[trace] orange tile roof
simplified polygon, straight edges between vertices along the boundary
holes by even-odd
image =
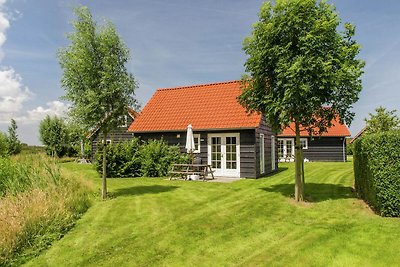
[[[133,132],[181,131],[187,130],[188,124],[192,124],[194,130],[227,129],[254,128],[259,126],[261,119],[261,114],[252,113],[248,114],[244,108],[238,103],[236,98],[241,92],[240,81],[225,82],[172,88],[158,89],[146,105],[140,114],[127,130]]]
[[[327,137],[342,137],[349,136],[351,135],[346,125],[340,123],[338,119],[334,119],[332,122],[333,126],[329,128],[327,132],[324,133],[320,136]],[[289,127],[285,128],[278,136],[283,137],[294,137],[295,135],[295,130],[294,132],[295,127],[294,123],[291,123]],[[306,130],[302,130],[301,132],[301,136],[304,137],[310,136]]]

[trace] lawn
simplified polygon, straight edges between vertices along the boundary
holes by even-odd
[[[78,222],[75,228],[36,259],[28,262],[27,266],[271,266],[398,266],[400,259],[400,219],[382,218],[372,213],[352,192],[353,178],[352,163],[306,163],[306,192],[309,202],[299,205],[292,201],[294,164],[280,164],[280,172],[272,176],[256,180],[243,180],[229,184],[142,178],[138,179],[109,179],[108,184],[113,197],[109,201],[97,201]],[[62,166],[67,171],[86,176],[100,188],[100,180],[91,166],[66,163]]]

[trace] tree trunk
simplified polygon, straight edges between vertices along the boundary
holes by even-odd
[[[299,202],[304,200],[304,181],[303,166],[304,162],[302,150],[300,142],[300,126],[298,121],[295,121],[295,130],[296,134],[295,147],[295,200]]]
[[[106,154],[107,146],[106,142],[107,138],[107,133],[103,133],[103,150],[102,175],[102,198],[104,201],[107,197],[107,183],[106,176],[107,178],[106,167],[107,162],[106,158],[107,152]]]

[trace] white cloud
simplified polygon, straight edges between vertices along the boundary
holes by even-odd
[[[22,111],[23,105],[33,94],[27,87],[23,85],[21,76],[15,71],[12,67],[0,66],[0,121],[8,121],[18,113]],[[5,10],[5,6],[6,0],[0,0],[0,63],[4,56],[2,48],[6,40],[6,30],[10,27],[9,16]]]
[[[60,101],[55,100],[57,101],[53,101],[46,103],[47,107],[44,107],[40,106],[26,112],[26,115],[19,117],[16,118],[16,120],[23,124],[30,123],[35,123],[41,120],[47,115],[54,116],[63,117],[65,116],[68,109],[68,105]]]
[[[23,107],[23,103],[29,99],[33,95],[27,87],[23,86],[22,82],[22,78],[11,68],[5,68],[3,67],[0,71],[0,113],[12,113],[20,111]]]

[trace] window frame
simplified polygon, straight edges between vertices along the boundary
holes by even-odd
[[[121,128],[129,126],[128,125],[128,115],[122,115],[122,117],[123,123],[117,127],[121,127]]]
[[[302,149],[305,150],[309,149],[308,148],[308,138],[300,138],[300,144],[302,144],[302,141],[305,141],[305,146],[303,147],[302,145]]]
[[[193,134],[194,141],[195,147],[196,149],[192,152],[195,153],[200,153],[201,151],[201,135],[199,134]],[[195,140],[195,139],[197,138],[197,144]]]
[[[262,133],[260,133],[260,138],[259,142],[260,148],[260,174],[265,174],[265,135]]]

